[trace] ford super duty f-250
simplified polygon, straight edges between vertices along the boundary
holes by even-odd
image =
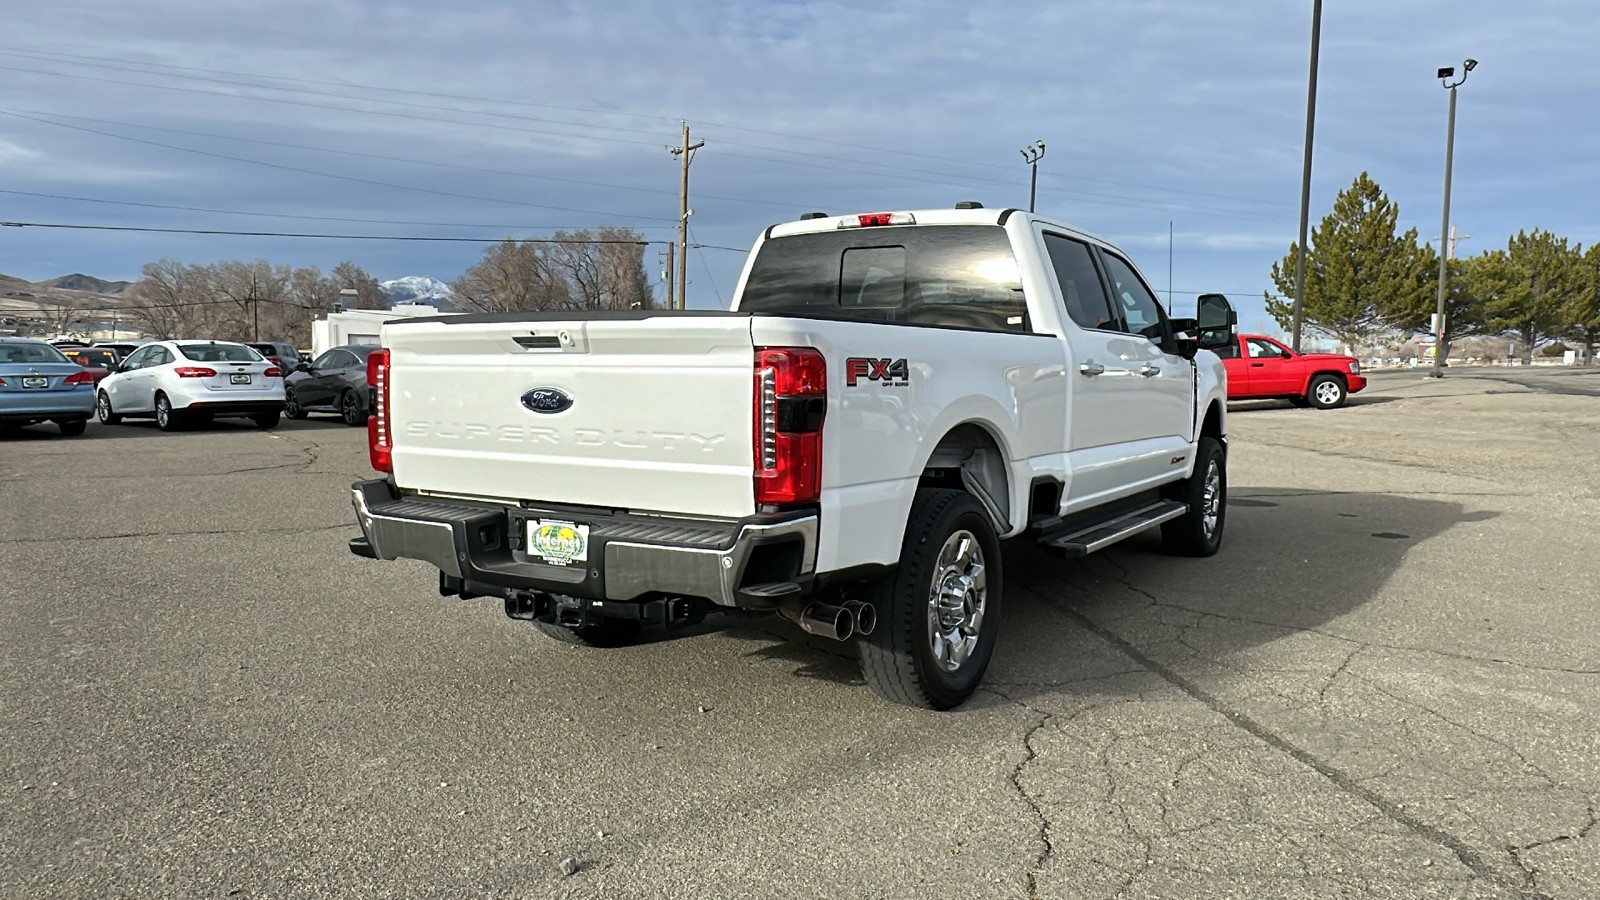
[[[993,652],[1004,594],[1000,540],[1026,535],[1072,558],[1157,526],[1169,551],[1211,556],[1222,541],[1227,480],[1226,399],[1223,365],[1203,344],[1228,342],[1236,318],[1220,294],[1201,297],[1198,319],[1171,319],[1127,256],[1106,242],[1043,216],[964,203],[952,209],[836,216],[814,214],[769,228],[754,244],[729,311],[576,311],[452,316],[387,322],[368,365],[375,406],[369,424],[370,461],[385,477],[352,486],[361,534],[351,551],[375,559],[417,558],[436,567],[444,596],[499,598],[508,613],[564,640],[594,644],[623,643],[645,626],[694,622],[715,609],[776,610],[814,634],[857,642],[864,680],[889,700],[938,709],[958,705],[976,689]]]

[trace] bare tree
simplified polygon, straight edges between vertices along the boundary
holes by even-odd
[[[344,260],[332,269],[332,278],[337,284],[337,288],[351,288],[357,291],[357,309],[384,309],[388,307],[388,298],[380,286],[378,280],[353,261]]]
[[[195,336],[195,325],[207,318],[205,307],[210,304],[209,291],[202,267],[190,267],[169,258],[144,265],[140,279],[131,290],[133,303],[125,309],[143,334],[160,339]]]
[[[651,292],[643,258],[645,241],[637,231],[607,227],[597,231],[557,232],[550,241],[504,241],[494,246],[452,286],[455,302],[464,307],[486,311],[510,311],[580,309],[625,309],[651,306]]]

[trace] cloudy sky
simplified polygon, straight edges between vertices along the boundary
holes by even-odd
[[[1039,208],[1122,245],[1179,308],[1211,289],[1234,296],[1247,329],[1266,325],[1259,297],[1297,230],[1311,0],[1062,0],[1041,4],[912,0],[704,0],[587,2],[282,0],[259,4],[143,0],[58,0],[11,4],[0,37],[0,222],[360,235],[497,238],[604,225],[629,226],[662,243],[674,236],[678,168],[667,150],[685,119],[704,146],[692,163],[691,307],[725,306],[749,243],[766,226],[814,209],[836,213],[944,206],[969,198],[994,207],[1027,205],[1028,173],[1019,148],[1042,138]],[[1313,222],[1363,169],[1400,204],[1402,224],[1438,241],[1447,97],[1433,72],[1470,56],[1481,62],[1460,92],[1453,210],[1462,256],[1503,244],[1517,229],[1545,227],[1587,245],[1600,237],[1600,167],[1593,163],[1600,21],[1587,0],[1458,0],[1450,4],[1331,0],[1324,14],[1312,201]],[[191,263],[241,258],[326,268],[352,258],[382,279],[425,273],[449,282],[480,256],[483,244],[196,235],[30,228],[0,228],[0,273],[36,280],[73,272],[133,280],[144,263],[167,256]],[[664,242],[646,256],[654,271]]]

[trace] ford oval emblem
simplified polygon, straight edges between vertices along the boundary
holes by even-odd
[[[543,414],[551,414],[565,411],[573,405],[573,400],[569,395],[560,389],[549,387],[542,387],[533,389],[523,394],[520,399],[523,406],[533,412]]]

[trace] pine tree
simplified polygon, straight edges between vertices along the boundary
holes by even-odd
[[[1428,262],[1438,263],[1432,251],[1419,245],[1415,228],[1396,234],[1399,208],[1364,171],[1336,198],[1332,211],[1313,229],[1308,247],[1302,313],[1303,321],[1353,348],[1390,329],[1396,311],[1422,307],[1429,296]],[[1267,311],[1286,329],[1292,326],[1297,244],[1292,244],[1285,258],[1272,266],[1271,276],[1282,298],[1265,297]]]
[[[1568,239],[1540,229],[1529,232],[1520,231],[1509,240],[1506,251],[1487,254],[1492,260],[1484,274],[1485,283],[1492,288],[1492,298],[1485,303],[1491,329],[1500,332],[1516,332],[1521,339],[1523,364],[1530,364],[1534,348],[1539,344],[1559,335],[1570,327],[1570,308],[1584,296],[1587,288],[1583,258],[1579,248],[1569,245]]]

